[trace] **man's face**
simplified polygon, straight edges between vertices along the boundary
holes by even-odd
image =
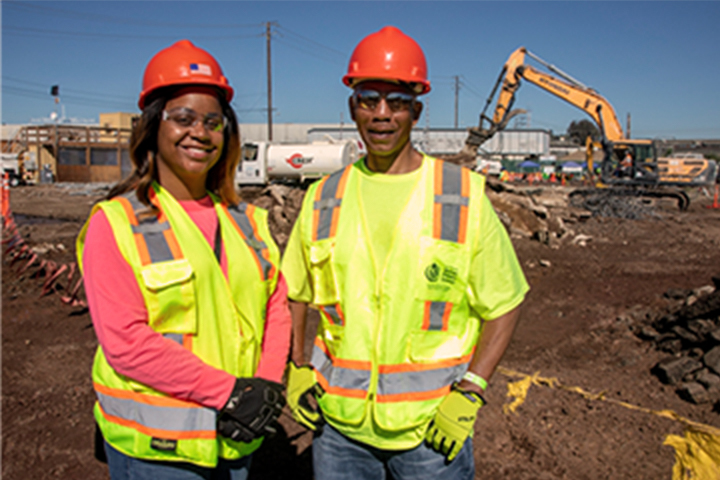
[[[358,85],[349,101],[351,115],[366,146],[368,154],[382,157],[391,156],[398,153],[409,143],[411,131],[422,111],[422,104],[416,100],[413,92],[404,86],[380,81],[367,81]]]

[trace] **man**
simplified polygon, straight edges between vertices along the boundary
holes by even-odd
[[[471,434],[487,383],[509,342],[518,317],[518,308],[528,288],[506,233],[484,193],[484,177],[463,168],[431,158],[413,148],[409,136],[423,109],[416,96],[430,91],[424,54],[416,42],[395,27],[386,27],[362,40],[354,51],[343,82],[354,90],[349,100],[350,113],[367,148],[366,157],[310,186],[288,244],[282,268],[289,286],[293,324],[292,359],[288,372],[288,400],[296,420],[317,433],[312,447],[315,479],[381,479],[389,471],[395,479],[473,479],[474,473]],[[309,366],[305,357],[305,323],[308,303],[320,311],[321,318]],[[309,391],[316,397],[318,410],[307,399]]]

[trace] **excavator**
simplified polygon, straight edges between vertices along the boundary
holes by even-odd
[[[586,144],[588,163],[588,170],[596,182],[596,187],[603,188],[611,195],[662,197],[675,198],[681,211],[689,207],[689,199],[682,187],[693,186],[710,186],[716,182],[717,164],[713,161],[702,158],[659,158],[655,142],[648,139],[635,139],[627,138],[611,104],[597,92],[521,46],[512,53],[504,65],[480,116],[479,126],[470,128],[460,158],[475,159],[478,147],[497,132],[504,129],[512,118],[525,111],[520,109],[512,109],[521,81],[526,81],[543,89],[587,113],[597,125],[601,134],[600,142],[593,142],[590,138]],[[599,178],[594,178],[595,170],[592,161],[592,146],[598,143],[604,152],[599,171]],[[555,75],[546,72],[526,63],[526,56],[530,57]],[[497,98],[492,117],[485,115],[497,94]],[[574,195],[590,195],[592,190],[577,190]]]

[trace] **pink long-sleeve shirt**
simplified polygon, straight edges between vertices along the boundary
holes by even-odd
[[[83,253],[84,281],[88,304],[97,337],[109,363],[117,372],[180,399],[192,401],[219,410],[226,404],[235,382],[235,376],[207,364],[188,350],[151,329],[148,324],[148,315],[140,289],[130,266],[121,254],[106,216],[99,210],[90,220]],[[290,340],[291,319],[287,301],[287,286],[281,274],[276,288],[267,303],[265,328],[259,365],[256,376],[280,383],[286,363]],[[198,201],[183,201],[179,202],[213,248],[218,220],[211,199],[206,197]],[[227,279],[227,259],[223,245],[220,265]],[[245,268],[242,264],[231,268]]]

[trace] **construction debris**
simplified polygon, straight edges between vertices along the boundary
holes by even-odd
[[[716,409],[720,407],[720,275],[713,278],[713,284],[693,290],[684,291],[676,289],[668,290],[665,295],[670,304],[668,311],[654,318],[651,314],[646,323],[636,326],[635,333],[641,339],[652,342],[656,348],[671,355],[656,364],[652,371],[662,383],[676,386],[678,395],[695,404],[716,402]]]

